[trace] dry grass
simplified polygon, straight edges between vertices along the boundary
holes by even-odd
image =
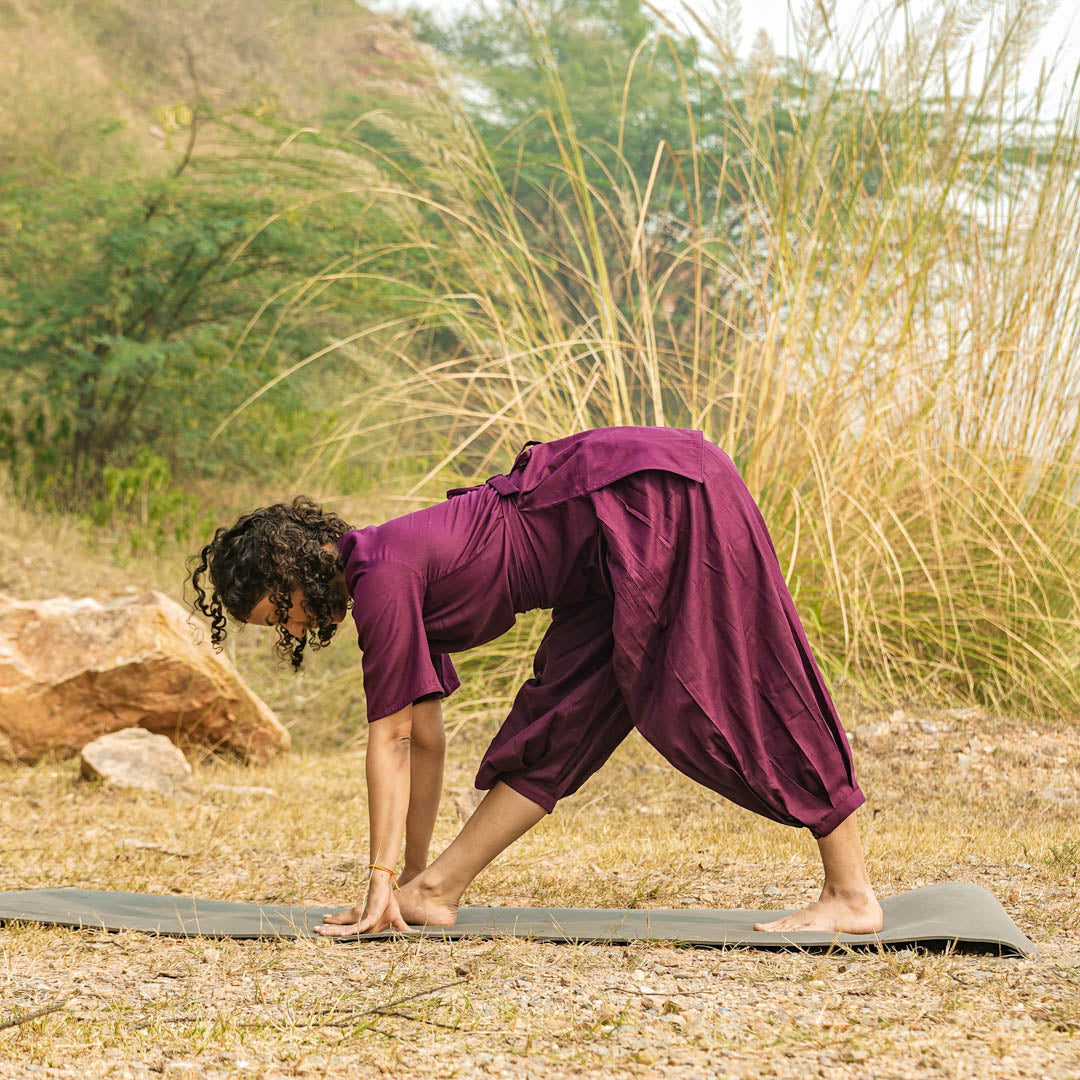
[[[674,1076],[1076,1076],[1080,1066],[1080,908],[1077,897],[1080,738],[969,713],[857,717],[856,757],[871,802],[862,814],[872,876],[883,894],[939,880],[971,880],[991,888],[1042,951],[1036,961],[896,953],[831,956],[685,950],[659,946],[551,946],[518,941],[378,943],[183,941],[26,927],[0,931],[5,976],[0,994],[3,1015],[67,999],[59,1011],[0,1033],[0,1075],[145,1076],[463,1076],[669,1075]],[[196,769],[199,783],[261,784],[277,791],[275,799],[207,792],[181,803],[79,783],[72,762],[2,769],[7,797],[0,816],[8,852],[0,882],[4,888],[68,885],[181,893],[251,901],[343,904],[356,898],[366,836],[361,750],[293,756],[259,771],[209,762]],[[818,873],[809,837],[753,817],[672,772],[635,736],[591,782],[480,877],[465,899],[479,904],[609,906],[788,906],[811,897]],[[470,727],[453,742],[436,845],[447,842],[459,827],[453,797],[467,790],[487,733]],[[774,902],[762,899],[766,884],[781,890]]]

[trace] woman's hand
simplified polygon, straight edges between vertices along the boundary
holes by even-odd
[[[315,932],[325,936],[349,936],[366,933],[374,933],[390,929],[405,931],[410,929],[402,917],[389,877],[380,873],[372,878],[363,908],[357,907],[323,916],[324,925],[315,928]]]

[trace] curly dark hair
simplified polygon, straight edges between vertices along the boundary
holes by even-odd
[[[305,496],[298,496],[289,504],[280,503],[246,513],[231,528],[219,527],[210,543],[187,562],[195,598],[191,606],[211,620],[211,644],[220,652],[227,633],[226,615],[239,622],[246,621],[254,607],[268,595],[276,617],[277,654],[297,671],[301,666],[306,645],[316,650],[329,644],[335,632],[334,615],[352,603],[335,579],[344,566],[339,556],[323,548],[328,543],[334,544],[352,527]],[[300,588],[303,594],[303,609],[315,626],[306,637],[296,638],[285,629],[294,589]],[[209,591],[203,586],[209,578]]]

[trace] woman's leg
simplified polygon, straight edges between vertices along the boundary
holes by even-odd
[[[602,765],[633,727],[610,662],[613,645],[611,600],[595,595],[582,602],[557,607],[534,661],[534,676],[521,687],[506,721],[491,743],[478,771],[477,786],[491,789],[456,839],[432,865],[402,888],[397,897],[404,919],[414,924],[450,925],[455,921],[458,902],[467,885],[491,860],[585,782]]]
[[[754,930],[780,932],[812,930],[858,934],[876,933],[882,929],[883,917],[867,874],[855,815],[853,812],[829,834],[817,839],[825,873],[825,882],[819,899],[805,908],[771,922],[755,924]]]
[[[402,887],[397,895],[399,907],[405,921],[412,925],[451,925],[455,922],[460,897],[473,878],[510,844],[545,816],[545,809],[500,781],[488,793],[452,843],[430,866]]]

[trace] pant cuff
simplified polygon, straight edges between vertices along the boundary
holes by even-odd
[[[866,802],[865,796],[856,783],[845,797],[830,810],[827,814],[812,825],[808,826],[813,836],[818,839],[828,835],[858,808]]]
[[[483,790],[489,790],[501,781],[519,794],[540,806],[548,814],[552,813],[558,801],[551,793],[538,786],[531,783],[527,777],[512,774],[496,776],[486,784],[476,783],[477,788]]]

